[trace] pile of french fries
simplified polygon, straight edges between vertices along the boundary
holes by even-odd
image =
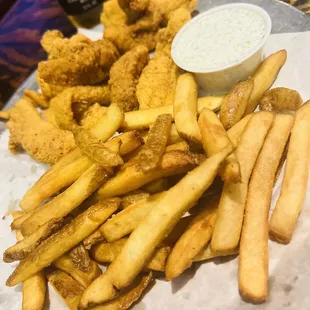
[[[48,170],[28,191],[20,202],[22,211],[13,211],[12,229],[16,231],[17,243],[6,250],[3,256],[5,262],[21,261],[6,283],[9,286],[23,284],[23,310],[42,309],[46,292],[46,279],[59,294],[70,309],[128,309],[151,283],[158,272],[164,273],[168,282],[180,275],[195,262],[222,256],[239,254],[239,290],[243,299],[253,303],[266,302],[268,291],[268,237],[283,244],[291,241],[297,219],[302,207],[307,185],[310,156],[310,102],[302,105],[302,99],[296,91],[285,88],[270,89],[286,59],[286,50],[281,50],[265,59],[252,77],[239,83],[225,96],[197,98],[197,85],[191,73],[181,74],[178,78],[173,106],[165,106],[146,110],[123,113],[116,103],[111,104],[103,118],[88,132],[77,127],[73,129],[77,147]],[[268,222],[268,218],[273,186],[286,158],[286,164],[280,197]],[[259,104],[261,112],[253,112]],[[108,266],[102,273],[102,265]],[[112,139],[116,132],[121,133]]]

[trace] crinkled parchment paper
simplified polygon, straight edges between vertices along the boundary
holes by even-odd
[[[171,283],[166,282],[162,277],[133,309],[140,310],[144,309],[157,310],[173,309],[178,310],[188,309],[233,310],[264,309],[269,310],[310,309],[310,296],[309,292],[310,284],[310,185],[308,185],[308,194],[291,243],[287,245],[282,245],[269,241],[270,256],[269,299],[265,304],[256,306],[243,302],[239,296],[237,278],[238,258],[215,259],[208,262],[196,264],[190,269]],[[0,135],[0,202],[1,218],[9,211],[17,209],[19,201],[26,191],[41,175],[47,167],[33,161],[25,154],[14,156],[7,150],[8,134],[7,130]],[[265,56],[280,49],[286,49],[288,53],[288,59],[274,86],[288,87],[298,90],[305,101],[310,98],[310,32],[302,33],[278,34],[270,36],[265,49]],[[5,287],[5,281],[17,264],[4,264],[1,260],[0,265],[1,282],[0,287],[0,310],[21,309],[21,285],[11,288]],[[15,235],[10,230],[11,215],[1,221],[0,230],[0,254],[9,246],[15,242]],[[50,288],[46,309],[58,310],[67,309],[59,297]],[[272,206],[274,206],[280,190],[282,176],[277,183],[274,192]]]

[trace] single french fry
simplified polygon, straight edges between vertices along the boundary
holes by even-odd
[[[257,106],[259,101],[265,93],[272,85],[276,79],[278,75],[280,70],[286,61],[287,57],[287,53],[286,50],[280,50],[266,58],[260,65],[256,71],[253,76],[254,84],[251,95],[246,108],[244,115],[251,113],[255,110]]]
[[[27,255],[36,249],[39,244],[61,228],[63,224],[63,219],[55,219],[53,218],[47,222],[38,228],[39,229],[32,234],[24,238],[6,250],[3,254],[3,261],[7,263],[13,262],[15,261],[24,259]]]
[[[121,204],[121,208],[124,209],[125,209],[131,205],[145,198],[148,198],[151,194],[142,190],[136,190],[134,191],[129,193],[121,197],[122,201]]]
[[[138,201],[134,204],[131,205],[114,216],[101,226],[99,230],[103,236],[107,241],[112,242],[118,240],[123,237],[129,234],[136,229],[141,222],[157,204],[160,199],[165,193],[165,192],[156,194]]]
[[[249,121],[241,137],[240,143],[235,152],[239,162],[241,171],[241,181],[238,183],[234,183],[229,181],[225,181],[219,205],[218,214],[211,242],[212,251],[219,253],[229,252],[238,247],[242,226],[249,179],[256,160],[265,140],[265,138],[272,124],[275,117],[275,114],[271,112],[258,112],[253,115]]]
[[[51,263],[84,239],[94,231],[111,215],[116,211],[120,204],[120,199],[114,198],[99,202],[85,211],[85,212],[78,216],[67,225],[50,237],[41,243],[36,250],[31,253],[23,260],[20,263],[7,281],[7,286],[13,286],[25,280],[45,267],[51,264]]]
[[[191,144],[196,145],[201,143],[201,135],[199,127],[197,121],[197,98],[198,88],[194,78],[191,73],[186,73],[181,75],[180,75],[177,81],[175,96],[174,101],[174,117],[177,130],[180,136],[184,139]]]
[[[100,263],[110,263],[114,261],[121,251],[128,238],[123,238],[113,242],[102,242],[92,247],[91,251],[91,255],[94,260]],[[171,250],[171,247],[166,245],[161,245],[157,247],[150,261],[147,263],[146,268],[155,271],[164,271],[167,258]]]
[[[292,237],[297,220],[303,204],[308,182],[310,158],[310,101],[308,101],[296,112],[295,121],[293,126],[288,149],[286,165],[280,196],[277,202],[269,223],[269,235],[278,242],[286,244],[290,242]]]
[[[71,185],[75,181],[93,164],[93,160],[82,154],[80,150],[77,148],[63,157],[52,167],[36,182],[34,186],[30,188],[23,198],[20,203],[21,207],[28,212],[37,208],[43,202],[61,189]],[[122,156],[129,153],[144,143],[138,133],[134,131],[130,131],[114,138],[103,144],[113,152],[119,152],[119,155]]]
[[[224,147],[229,144],[232,146],[232,144],[221,122],[215,113],[208,109],[204,109],[200,115],[198,122],[202,137],[203,147],[208,157],[220,150]],[[241,177],[240,172],[240,168],[238,160],[234,152],[231,155],[227,157],[224,163],[219,172],[219,175],[222,177],[223,181],[231,181],[235,183],[239,182]]]
[[[140,278],[142,279],[137,279],[136,283],[131,287],[129,291],[106,303],[105,304],[94,307],[93,310],[124,310],[129,309],[132,304],[139,299],[141,295],[146,288],[147,286],[151,284],[153,280],[152,274],[151,272],[147,275],[145,275]]]
[[[171,245],[175,244],[186,230],[188,226],[192,221],[194,217],[192,216],[185,216],[187,217],[182,217],[174,227],[170,233],[166,237],[164,241],[164,243]]]
[[[189,151],[189,147],[188,143],[185,142],[185,141],[182,141],[178,142],[174,144],[172,144],[166,147],[166,152],[169,152],[175,150],[185,151]]]
[[[69,255],[65,254],[64,255],[60,257],[53,262],[53,265],[60,270],[64,271],[77,281],[77,282],[85,288],[87,288],[93,281],[95,279],[102,273],[98,265],[95,261],[91,260],[90,259],[90,264],[89,269],[84,272],[78,268],[73,264],[71,259]]]
[[[168,105],[149,109],[134,111],[125,113],[125,118],[123,124],[121,125],[122,129],[127,130],[125,131],[132,130],[138,130],[147,129],[153,124],[154,124],[158,116],[162,114],[171,114],[174,118],[173,105]],[[208,108],[214,111],[218,111],[222,103],[224,96],[210,96],[208,97],[203,97],[198,99],[197,106],[197,112],[199,115],[203,108]]]
[[[63,192],[50,201],[42,207],[35,210],[28,219],[25,220],[22,225],[21,230],[24,236],[27,236],[33,233],[42,225],[53,218],[55,219],[59,219],[64,217],[77,207],[86,199],[92,195],[101,185],[109,179],[110,175],[105,168],[102,167],[98,164],[94,164],[84,172],[79,179]]]
[[[84,309],[93,304],[99,304],[115,296],[116,292],[115,287],[120,289],[130,285],[135,278],[144,267],[147,262],[152,256],[155,249],[160,244],[173,228],[185,212],[191,208],[212,183],[221,164],[225,159],[233,150],[229,146],[207,159],[199,166],[185,176],[178,184],[171,188],[162,197],[159,202],[132,233],[125,244],[120,253],[104,273],[91,284],[84,293],[80,302],[80,308]]]
[[[181,273],[192,265],[193,260],[209,242],[211,238],[214,224],[216,217],[218,198],[213,205],[213,203],[209,206],[207,206],[205,210],[194,217],[192,221],[187,228],[175,245],[172,250],[168,258],[166,265],[165,271],[167,280],[170,281],[181,274]]]
[[[46,292],[46,281],[43,272],[40,271],[26,280],[22,284],[22,310],[41,310],[43,309]],[[12,213],[14,221],[23,215],[24,211],[13,211]],[[16,238],[19,243],[23,240],[23,236],[19,230],[16,230]]]
[[[22,223],[28,218],[29,218],[31,214],[30,213],[26,213],[23,211],[21,212],[25,213],[21,216],[13,220],[13,222],[11,224],[11,229],[14,230],[20,230]]]
[[[279,88],[274,88],[266,92],[260,101],[259,106],[260,110],[267,111],[295,111],[304,103],[299,93],[295,90],[290,89],[282,87],[277,87]]]
[[[159,193],[167,190],[168,188],[168,182],[167,178],[161,178],[143,186],[143,191],[144,189],[147,193],[154,194]]]
[[[227,131],[227,134],[234,147],[237,147],[239,143],[241,136],[248,122],[252,116],[254,114],[248,114],[232,127]]]
[[[245,209],[245,213],[244,220],[240,242],[239,267],[239,290],[243,298],[254,303],[259,303],[263,302],[267,299],[268,285],[268,217],[272,193],[276,171],[291,130],[294,121],[294,117],[290,115],[279,114],[275,118],[274,122],[266,138],[265,142],[254,166],[250,181]]]
[[[162,156],[164,154],[168,138],[168,135],[171,127],[172,117],[170,114],[163,114],[158,116],[155,123],[150,130],[146,142],[139,153],[138,164],[138,168],[145,172],[155,169],[159,163]]]
[[[239,248],[234,249],[230,252],[228,252],[222,255],[220,255],[214,252],[212,252],[210,244],[208,244],[208,246],[196,256],[193,260],[195,262],[203,261],[211,259],[217,257],[229,256],[238,254],[239,252]]]
[[[85,289],[75,280],[71,276],[64,272],[56,269],[49,269],[45,271],[48,281],[55,290],[58,293],[70,310],[77,310],[78,306],[81,296]]]
[[[227,130],[241,120],[243,116],[249,100],[251,95],[254,84],[253,78],[249,78],[248,80],[239,82],[236,86],[234,86],[230,92],[226,96],[223,101],[220,111],[220,119],[225,129]]]
[[[167,144],[168,146],[179,142],[184,141],[179,135],[175,125],[174,122],[171,126],[171,127],[168,138]]]
[[[114,197],[122,195],[137,189],[146,184],[161,178],[174,175],[185,173],[191,170],[195,167],[200,164],[205,157],[203,155],[186,152],[176,151],[170,151],[172,152],[165,153],[158,167],[154,171],[144,172],[138,170],[136,165],[139,165],[135,162],[123,165],[118,173],[98,190],[98,197],[101,199],[109,197]]]

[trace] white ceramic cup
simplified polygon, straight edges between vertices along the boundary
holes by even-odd
[[[267,12],[261,8],[255,5],[243,3],[234,3],[217,7],[200,14],[182,27],[180,31],[177,34],[172,44],[171,54],[174,61],[180,68],[193,73],[198,84],[201,88],[209,94],[215,95],[218,94],[226,94],[235,85],[240,81],[247,79],[255,70],[262,61],[263,53],[263,47],[271,31],[271,19]],[[234,64],[220,67],[210,70],[203,69],[199,70],[193,68],[182,60],[178,55],[178,47],[180,46],[179,42],[183,39],[183,33],[190,27],[195,27],[200,19],[206,18],[211,14],[217,11],[224,10],[237,7],[251,10],[256,12],[263,18],[265,25],[265,33],[258,46],[236,62]],[[203,31],[203,29],[197,29],[197,31]]]

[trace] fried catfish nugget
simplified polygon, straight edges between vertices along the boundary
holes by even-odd
[[[127,20],[127,16],[124,11],[123,11],[119,5],[118,0],[110,0],[103,3],[103,10],[101,15],[100,18],[101,22],[104,26],[106,28],[113,26],[118,26],[125,25]]]
[[[111,90],[111,102],[117,102],[123,110],[125,112],[137,109],[138,107],[138,102],[136,96],[136,86],[141,73],[143,69],[147,64],[149,59],[147,46],[139,45],[123,55],[119,60],[115,62],[110,71],[110,78],[109,83]]]
[[[60,31],[56,30],[47,30],[44,34],[40,42],[42,46],[47,53],[50,59],[54,59],[63,57],[77,50],[82,49],[86,46],[90,44],[92,41],[84,35],[80,34],[73,35],[70,39],[64,37]]]
[[[156,54],[150,61],[148,65],[143,70],[138,83],[137,88],[137,97],[139,104],[140,110],[145,109],[163,106],[166,105],[172,105],[173,103],[175,91],[177,76],[177,67],[171,58],[161,53]]]
[[[66,154],[75,147],[75,142],[72,133],[68,131],[62,130],[43,120],[38,112],[34,107],[30,100],[23,98],[21,98],[10,111],[9,116],[9,120],[7,124],[10,132],[9,149],[14,153],[16,153],[20,147],[26,151],[31,157],[40,162],[50,164],[56,163],[62,156]]]
[[[118,51],[114,44],[105,39],[101,39],[90,44],[79,50],[70,52],[63,57],[57,59],[53,59],[39,63],[38,70],[40,77],[47,83],[54,85],[70,86],[81,85],[92,85],[108,79],[109,71],[112,65],[117,59],[119,56]]]

